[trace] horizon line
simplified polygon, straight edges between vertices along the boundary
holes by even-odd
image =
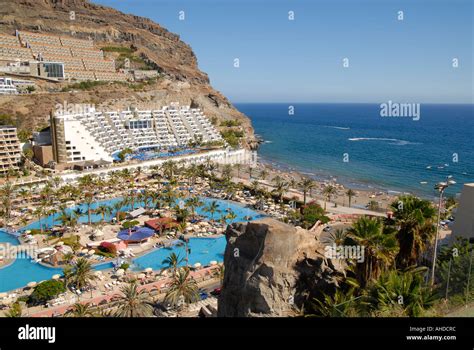
[[[382,103],[386,103],[388,101],[376,102],[324,102],[318,101],[320,102],[296,101],[284,101],[280,102],[272,101],[231,101],[232,104],[369,104],[374,105]],[[427,105],[469,105],[474,106],[474,102],[399,102],[397,103],[417,103]],[[393,102],[397,102],[397,101],[392,100]]]

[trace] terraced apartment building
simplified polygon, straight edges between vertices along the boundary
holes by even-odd
[[[16,31],[15,35],[0,34],[0,72],[17,74],[35,77],[40,77],[55,80],[84,81],[127,81],[127,75],[116,70],[115,60],[105,59],[103,51],[95,47],[92,40],[74,38],[70,37],[21,31]]]
[[[18,170],[20,165],[21,157],[21,153],[20,142],[17,135],[17,128],[10,126],[0,126],[0,175],[4,175],[8,173],[9,170]]]
[[[145,110],[131,109],[123,111],[114,111],[100,112],[91,107],[84,111],[72,113],[67,111],[57,112],[51,116],[51,140],[55,162],[59,164],[89,161],[100,161],[111,162],[116,159],[116,154],[125,149],[129,149],[133,151],[164,150],[186,147],[194,142],[205,143],[223,142],[222,137],[209,120],[200,109],[186,106],[180,106],[176,103],[153,110]]]

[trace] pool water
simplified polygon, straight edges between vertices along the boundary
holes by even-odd
[[[215,213],[213,219],[217,220],[227,210],[231,210],[238,216],[231,222],[239,222],[244,221],[247,216],[252,217],[252,221],[264,216],[237,203],[223,200],[202,197],[201,199],[205,205],[197,208],[195,213],[211,220],[211,215],[205,211],[205,207],[207,206],[213,201],[217,202],[220,213]],[[24,227],[23,230],[39,229],[41,224],[45,228],[60,224],[62,223],[58,220],[60,213],[56,213],[56,214],[43,218]],[[102,205],[111,206],[118,202],[122,201],[123,197],[118,197],[111,199],[98,201],[91,204],[91,223],[99,222],[102,220],[102,216],[98,214],[94,214],[93,211]],[[67,214],[71,214],[76,208],[80,208],[83,214],[77,219],[81,223],[88,223],[88,217],[87,213],[88,209],[86,204],[81,204],[71,208],[66,209]],[[109,221],[116,215],[114,213],[105,216],[105,221]],[[132,209],[131,205],[122,206],[122,211],[129,211]],[[134,206],[135,209],[145,205],[143,204],[145,203],[137,201]]]
[[[189,240],[188,247],[190,249],[189,260],[190,267],[196,263],[200,263],[204,266],[213,261],[223,262],[223,256],[226,245],[226,238],[222,236],[217,238],[192,238]],[[144,255],[133,260],[133,264],[132,268],[138,272],[150,267],[154,270],[159,270],[167,267],[163,262],[171,253],[175,253],[181,259],[183,260],[179,266],[183,266],[187,263],[184,260],[186,257],[185,245],[173,246],[171,249],[163,248],[156,249]]]
[[[49,267],[34,263],[29,259],[17,259],[10,265],[0,268],[0,292],[21,288],[33,281],[37,282],[50,279],[53,275],[62,273],[62,269]],[[212,260],[223,262],[223,255],[226,245],[225,236],[216,238],[191,238],[188,246],[191,250],[189,257],[189,264],[193,265],[198,262],[205,266]],[[182,258],[186,258],[185,245],[175,246],[170,249],[162,248],[156,249],[144,255],[132,260],[132,270],[142,270],[149,267],[159,270],[166,266],[162,262],[173,252]],[[210,219],[210,215],[203,210],[211,201],[216,201],[221,212],[214,215],[214,219],[217,219],[228,210],[232,210],[236,214],[236,218],[232,222],[244,222],[248,216],[253,220],[264,217],[263,215],[241,205],[233,202],[208,198],[201,198],[205,205],[195,209],[197,214]],[[0,229],[0,243],[9,243],[13,245],[19,245],[18,240],[13,236]],[[61,223],[56,220],[59,214],[55,214],[41,220],[43,227],[50,227]],[[91,210],[103,204],[112,205],[122,200],[122,197],[92,203]],[[94,270],[106,270],[114,267],[111,262],[95,264]],[[79,222],[85,223],[88,221],[86,204],[77,205],[83,210],[84,214],[79,218]],[[40,222],[36,221],[25,227],[21,230],[40,228]],[[91,222],[98,222],[102,220],[101,215],[91,214]],[[124,206],[122,210],[130,210],[132,206]],[[135,209],[144,204],[136,202]],[[110,220],[114,215],[109,215],[105,220]],[[71,212],[76,208],[69,208],[67,212]],[[185,265],[184,260],[181,265]]]

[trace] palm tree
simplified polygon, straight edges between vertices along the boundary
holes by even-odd
[[[393,317],[394,314],[407,317],[417,317],[422,316],[424,312],[434,304],[434,292],[425,284],[424,279],[427,269],[425,268],[417,268],[415,269],[409,269],[403,272],[396,270],[388,271],[381,275],[379,279],[373,282],[368,288],[365,294],[366,301],[364,304],[370,315],[381,316],[389,316]]]
[[[259,176],[261,180],[265,180],[269,174],[267,170],[264,168],[263,168],[260,173]]]
[[[110,215],[112,211],[112,209],[107,205],[101,204],[98,208],[94,210],[94,213],[97,214],[101,215],[101,222],[104,223],[106,215]]]
[[[218,201],[212,201],[212,202],[207,205],[209,206],[207,206],[203,209],[204,211],[209,213],[211,217],[211,220],[214,220],[214,216],[215,214],[220,212],[218,203],[216,202]]]
[[[37,217],[40,228],[40,231],[43,232],[42,218],[44,214],[45,209],[44,208],[42,205],[40,205],[36,207],[33,213],[33,215],[35,215]]]
[[[351,190],[353,189],[348,189],[346,192],[346,194],[348,198],[348,203],[349,207],[351,207],[352,201],[352,197],[356,195],[355,191]]]
[[[204,203],[200,198],[196,196],[197,197],[192,197],[188,199],[187,199],[185,203],[187,207],[189,207],[191,211],[191,215],[194,220],[195,216],[195,212],[196,208],[201,207]]]
[[[325,199],[324,204],[324,210],[326,210],[326,207],[327,201],[330,201],[332,196],[336,193],[336,188],[330,184],[323,189],[323,194]]]
[[[4,208],[4,215],[6,220],[10,218],[11,207],[12,203],[12,199],[14,192],[14,186],[9,182],[5,183],[0,189],[0,194],[2,202],[2,204]]]
[[[222,177],[225,182],[231,181],[230,180],[232,176],[232,166],[230,164],[226,164],[222,170]]]
[[[177,307],[181,309],[185,304],[193,302],[198,300],[198,286],[195,280],[190,276],[190,272],[189,268],[180,268],[174,276],[169,289],[165,296],[165,302],[169,302],[172,306]]]
[[[74,276],[74,267],[70,265],[68,265],[64,267],[63,271],[63,275],[64,287],[66,288],[70,287],[68,286],[73,282]]]
[[[403,196],[391,204],[391,208],[393,212],[393,217],[394,223],[398,229],[397,237],[400,249],[396,259],[397,268],[403,269],[417,264],[420,258],[423,254],[434,238],[436,228],[435,226],[436,210],[429,201],[420,199],[414,196]]]
[[[229,211],[225,217],[226,220],[229,220],[230,224],[231,223],[237,218],[237,214],[235,212],[231,211]]]
[[[71,307],[65,314],[65,316],[70,317],[95,317],[96,315],[94,311],[93,312],[92,307],[90,303],[75,303],[75,304],[71,306]]]
[[[189,179],[190,177],[191,181],[191,183],[194,187],[196,181],[196,177],[198,173],[198,169],[196,165],[196,164],[193,163],[187,167],[185,172]]]
[[[176,163],[170,160],[171,161],[167,161],[162,164],[162,169],[165,177],[169,180],[171,180],[174,176],[175,171],[176,173],[177,168]]]
[[[94,280],[96,279],[96,276],[94,275],[91,263],[87,260],[83,258],[79,258],[76,263],[73,269],[73,281],[76,288],[80,289],[90,284]]]
[[[123,206],[123,203],[121,201],[117,201],[119,202],[115,202],[112,206],[112,209],[115,214],[116,221],[119,222],[119,214]]]
[[[75,257],[74,253],[70,252],[68,252],[63,255],[63,260],[67,263],[65,264],[70,264],[74,258]]]
[[[393,266],[394,260],[398,250],[397,242],[395,237],[395,233],[389,228],[384,228],[382,221],[377,218],[362,217],[354,223],[352,227],[347,230],[347,237],[345,241],[345,245],[360,246],[364,251],[364,255],[362,261],[355,262],[355,272],[358,280],[361,287],[364,288],[369,281],[378,278],[382,272]]]
[[[165,265],[167,269],[171,269],[174,276],[176,273],[176,271],[178,267],[184,260],[185,259],[180,258],[180,256],[173,252],[161,263]]]
[[[333,245],[340,246],[344,245],[344,243],[347,237],[347,233],[342,229],[337,229],[333,232],[330,232],[329,236],[321,238],[321,242],[326,245]]]
[[[354,288],[349,289],[347,292],[344,291],[339,288],[337,288],[334,294],[330,295],[323,293],[322,296],[313,300],[312,307],[316,312],[318,316],[327,317],[346,317],[357,316],[357,309],[356,302],[359,297],[355,297]]]
[[[86,192],[84,199],[84,203],[86,204],[87,208],[88,220],[88,224],[91,225],[91,211],[92,213],[91,207],[94,201],[94,198],[92,193],[88,192],[87,194]]]
[[[152,192],[150,195],[151,201],[154,207],[155,208],[159,208],[161,207],[162,197],[161,193],[157,192]]]
[[[306,204],[307,198],[307,194],[310,193],[311,193],[311,191],[315,186],[315,184],[313,180],[308,178],[306,178],[301,181],[300,185],[303,191],[303,202],[305,206]]]
[[[114,314],[115,317],[147,317],[151,316],[153,312],[153,308],[151,302],[151,298],[149,294],[146,290],[139,290],[136,281],[130,281],[129,283],[121,288],[122,295],[117,296],[113,299],[117,304],[117,309]]]
[[[278,176],[273,179],[275,188],[274,188],[273,192],[278,198],[280,203],[284,202],[283,201],[283,196],[288,189],[289,186],[290,185]]]

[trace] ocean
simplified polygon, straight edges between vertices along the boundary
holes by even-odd
[[[255,131],[264,141],[258,152],[259,158],[263,161],[285,169],[297,170],[319,180],[333,179],[349,187],[357,189],[379,189],[394,192],[409,192],[432,200],[437,194],[433,187],[437,182],[444,181],[449,174],[458,183],[448,188],[447,193],[454,195],[460,192],[463,183],[474,182],[474,122],[473,105],[459,105],[421,104],[419,120],[415,117],[382,117],[380,104],[294,104],[240,103],[235,106],[251,118]],[[289,105],[294,106],[294,115],[289,114]]]

